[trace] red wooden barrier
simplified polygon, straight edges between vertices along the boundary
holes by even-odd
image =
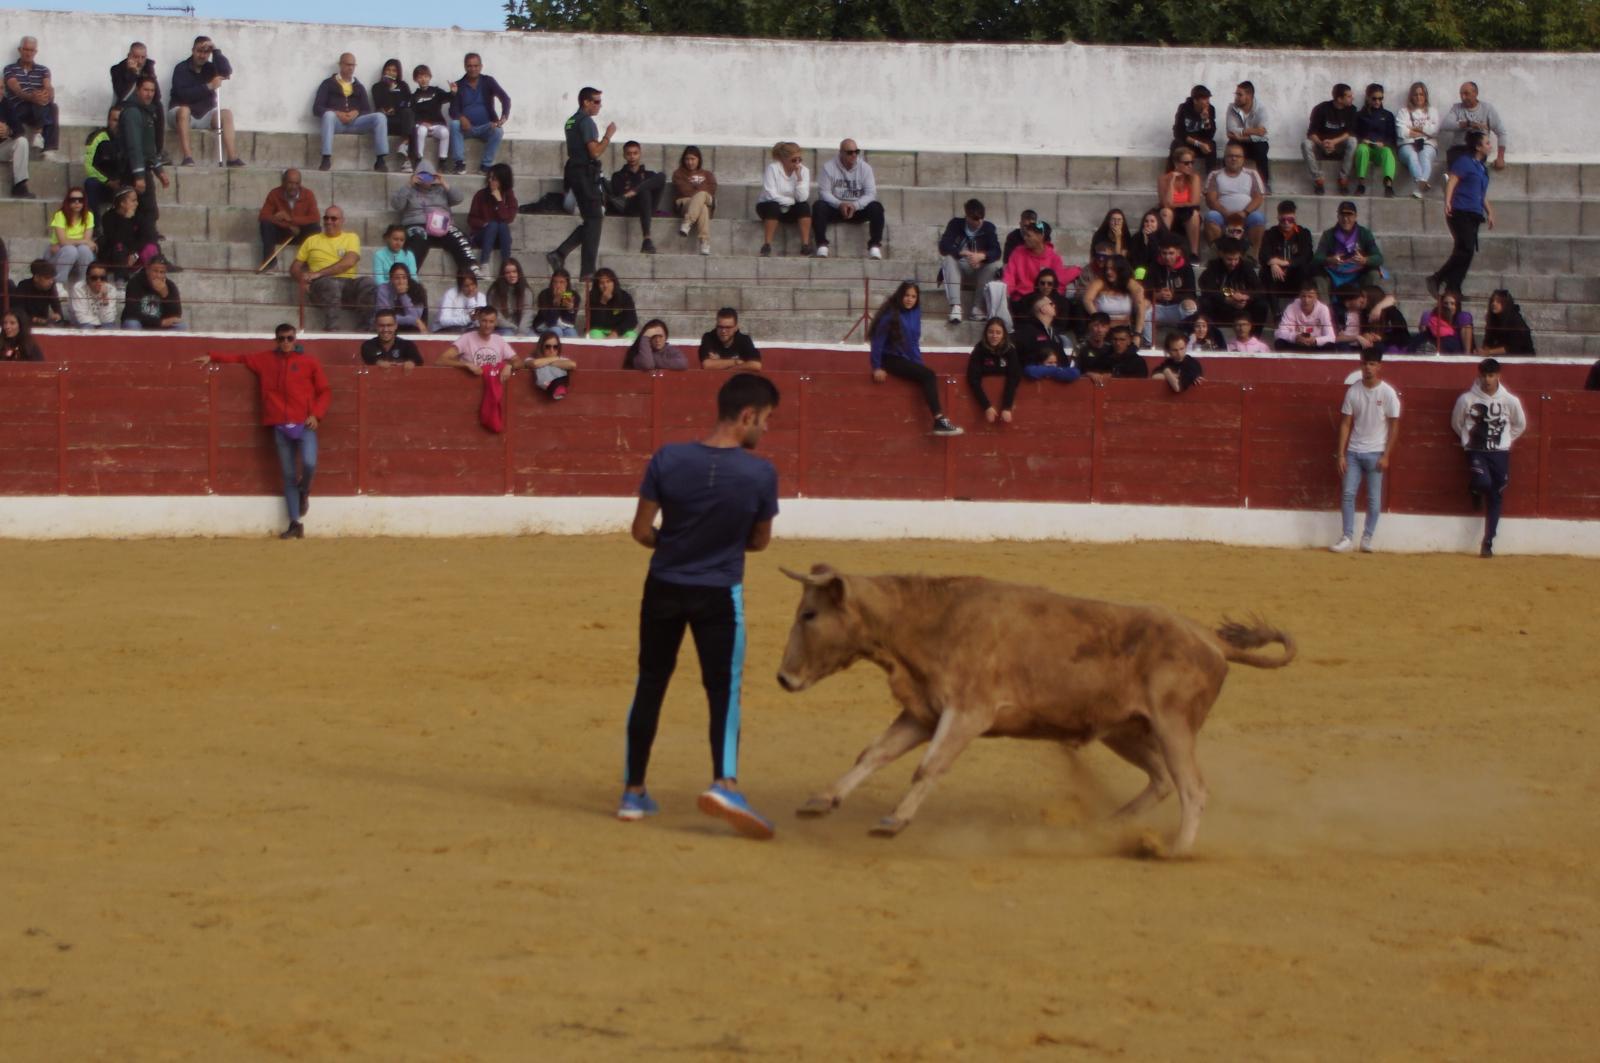
[[[1113,381],[1109,386],[1024,382],[1012,426],[984,424],[962,381],[944,380],[946,409],[969,433],[951,441],[930,437],[921,395],[901,381],[874,384],[864,374],[776,372],[784,400],[760,451],[776,464],[784,494],[850,498],[1054,501],[1329,509],[1338,503],[1334,456],[1343,373],[1314,383],[1208,383],[1181,396],[1152,381]],[[662,442],[697,438],[707,429],[723,374],[579,370],[571,396],[559,404],[514,379],[506,434],[489,434],[477,424],[478,380],[458,370],[427,368],[409,373],[334,365],[327,369],[335,397],[321,436],[320,494],[617,496],[633,494],[649,453]],[[255,379],[244,367],[92,360],[63,364],[0,365],[0,495],[277,494],[276,462],[258,414]],[[1507,511],[1515,515],[1600,518],[1600,394],[1516,388],[1529,412],[1529,432],[1515,447]],[[1388,480],[1390,510],[1417,513],[1467,513],[1463,461],[1447,417],[1461,387],[1402,387],[1405,414],[1398,456]]]

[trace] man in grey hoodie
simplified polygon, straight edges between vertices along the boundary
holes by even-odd
[[[1493,169],[1504,169],[1507,132],[1503,121],[1493,105],[1480,99],[1476,81],[1467,81],[1460,86],[1459,95],[1460,102],[1452,106],[1441,126],[1441,130],[1456,130],[1457,142],[1446,151],[1446,170],[1460,156],[1470,152],[1469,134],[1475,131],[1489,134]]]
[[[852,138],[841,141],[838,155],[823,165],[818,183],[819,200],[811,212],[816,238],[815,257],[829,257],[827,227],[837,221],[869,225],[868,244],[868,258],[882,259],[881,245],[885,226],[885,215],[882,203],[876,199],[876,183],[872,168],[861,156],[860,150]]]
[[[1503,492],[1509,481],[1510,447],[1526,428],[1526,419],[1521,401],[1500,384],[1501,365],[1494,357],[1479,362],[1477,379],[1469,390],[1458,397],[1452,412],[1451,423],[1460,440],[1467,458],[1469,477],[1469,492],[1474,509],[1485,508],[1484,533],[1480,548],[1480,557],[1493,558],[1493,544],[1501,513]]]

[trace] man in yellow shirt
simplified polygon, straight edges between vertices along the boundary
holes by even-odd
[[[363,328],[368,317],[375,293],[372,281],[358,269],[360,258],[360,242],[356,234],[343,231],[344,213],[339,206],[330,204],[321,215],[322,231],[305,239],[291,268],[291,275],[314,306],[323,309],[325,331],[338,331],[338,318],[341,309],[354,315],[356,330]]]

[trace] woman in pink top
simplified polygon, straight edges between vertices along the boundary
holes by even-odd
[[[1276,331],[1274,345],[1277,350],[1304,352],[1333,349],[1337,338],[1329,308],[1319,300],[1316,285],[1309,281],[1302,283],[1298,300],[1286,307]]]
[[[1195,166],[1195,153],[1185,146],[1172,150],[1166,170],[1158,179],[1158,194],[1160,207],[1173,215],[1169,227],[1175,232],[1182,232],[1187,236],[1191,258],[1198,260],[1200,254],[1201,220],[1199,209],[1202,183]]]
[[[996,312],[1006,323],[1008,330],[1014,330],[1015,317],[1026,316],[1026,307],[1035,294],[1035,282],[1039,273],[1047,268],[1053,270],[1063,287],[1073,283],[1082,272],[1078,268],[1066,266],[1052,245],[1046,242],[1044,222],[1036,221],[1021,228],[1023,244],[1013,251],[1006,263],[1002,280],[989,283],[989,306],[998,308]]]

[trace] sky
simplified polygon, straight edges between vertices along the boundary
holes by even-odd
[[[423,28],[503,29],[504,9],[500,0],[454,0],[446,5],[433,0],[385,0],[381,3],[357,5],[328,4],[325,0],[275,0],[269,6],[247,0],[73,0],[69,3],[28,3],[24,9],[101,12],[187,18],[183,13],[151,12],[149,6],[194,6],[196,19],[267,18],[273,21],[296,21],[353,24],[409,25]]]

